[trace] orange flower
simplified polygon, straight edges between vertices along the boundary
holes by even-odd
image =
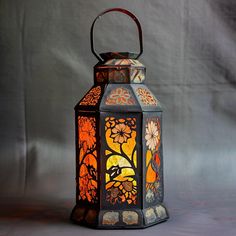
[[[89,154],[89,155],[86,156],[83,163],[81,164],[79,172],[79,198],[84,200],[86,199],[90,202],[96,202],[97,200],[97,163],[95,157]]]
[[[136,195],[137,193],[137,188],[138,187],[134,186],[134,182],[136,182],[135,180],[131,181],[127,181],[129,180],[122,182],[122,186],[121,189],[126,198],[134,199],[132,197]]]
[[[114,204],[118,202],[126,202],[126,200],[128,204],[135,203],[136,203],[137,191],[136,180],[135,180],[132,178],[129,179],[131,180],[127,180],[122,182],[116,181],[114,181],[109,189],[107,189],[107,195],[106,200],[113,204]]]
[[[106,197],[106,200],[113,204],[115,204],[117,201],[118,203],[121,195],[121,190],[120,192],[119,188],[113,187],[109,189],[108,188],[108,193]]]
[[[91,122],[94,122],[94,118],[84,117],[80,117],[79,120],[79,140],[83,145],[84,141],[89,149],[92,148],[95,143],[96,139],[95,138],[95,131],[94,124]]]
[[[121,124],[117,124],[112,130],[112,133],[110,137],[114,139],[114,142],[122,144],[122,143],[126,143],[129,138],[131,137],[131,130],[129,126],[124,124],[125,123],[119,123]]]

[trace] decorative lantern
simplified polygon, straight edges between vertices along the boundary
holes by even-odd
[[[94,85],[75,107],[76,141],[76,205],[71,214],[72,221],[84,225],[97,228],[143,228],[168,220],[168,213],[163,204],[163,171],[162,138],[162,112],[160,104],[151,91],[143,84],[145,79],[145,67],[137,60],[143,51],[141,26],[137,18],[129,11],[119,8],[109,9],[97,16],[91,27],[91,48],[93,53],[99,61],[94,68]],[[93,37],[93,31],[96,20],[104,14],[113,11],[118,11],[131,17],[137,25],[139,34],[140,50],[139,54],[132,53],[116,52],[97,54],[94,48]]]

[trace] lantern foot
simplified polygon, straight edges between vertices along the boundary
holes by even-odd
[[[100,210],[96,208],[89,207],[84,206],[76,205],[71,214],[71,220],[75,223],[89,227],[94,228],[112,229],[125,228],[144,228],[166,221],[169,217],[167,210],[163,204],[159,204],[143,209],[137,209],[135,208],[119,210]]]

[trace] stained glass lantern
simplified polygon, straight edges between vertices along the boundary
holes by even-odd
[[[97,16],[91,27],[91,45],[92,51],[99,61],[94,68],[94,85],[86,94],[75,107],[76,141],[76,205],[72,211],[71,218],[73,222],[91,227],[100,228],[143,228],[168,220],[168,214],[163,202],[163,174],[162,121],[162,112],[160,103],[144,83],[145,79],[145,67],[137,60],[143,51],[142,32],[139,20],[130,12],[121,8],[109,9]],[[140,50],[139,54],[132,53],[116,52],[97,54],[94,48],[93,31],[96,20],[106,13],[116,11],[127,15],[133,19],[137,26],[139,34]]]

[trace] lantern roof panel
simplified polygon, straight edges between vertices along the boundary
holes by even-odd
[[[119,111],[117,110],[134,112],[151,111],[162,111],[162,107],[160,102],[145,84],[96,84],[91,88],[79,102],[75,107],[75,110],[94,111]]]
[[[76,105],[74,109],[77,110],[83,110],[87,111],[92,110],[99,110],[99,105],[101,101],[104,92],[105,86],[106,85],[94,85],[84,96]]]
[[[100,106],[100,111],[114,111],[119,112],[117,111],[124,112],[122,111],[133,112],[141,112],[141,108],[139,103],[136,97],[133,92],[132,87],[128,84],[108,84],[105,90]]]
[[[132,84],[131,86],[136,97],[141,107],[141,110],[144,111],[162,111],[162,107],[160,102],[159,101],[155,96],[148,88],[145,84]]]

